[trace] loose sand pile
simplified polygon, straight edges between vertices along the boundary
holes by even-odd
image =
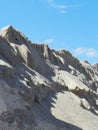
[[[38,45],[33,43],[27,39],[27,37],[17,30],[11,26],[7,26],[0,31],[0,130],[98,130],[98,73],[98,69],[97,64],[91,65],[86,61],[80,61],[74,57],[73,57],[71,53],[65,50],[56,51],[49,48],[48,45],[42,44]]]

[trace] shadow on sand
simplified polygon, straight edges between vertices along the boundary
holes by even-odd
[[[57,95],[56,97],[57,92],[56,92],[51,92],[48,96],[43,102],[41,105],[37,104],[36,105],[36,112],[38,115],[36,116],[40,117],[38,118],[44,122],[48,123],[49,124],[57,127],[58,129],[56,130],[84,130],[80,128],[79,127],[74,125],[67,122],[61,121],[63,120],[57,119],[53,114],[52,116],[51,109],[52,108],[55,106],[53,104],[56,102],[52,99],[57,99]],[[65,92],[61,90],[59,91],[58,92],[63,92],[61,93]],[[53,130],[52,128],[51,130]]]

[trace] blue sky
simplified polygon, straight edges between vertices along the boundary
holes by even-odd
[[[51,48],[59,50],[60,49],[65,49],[70,51],[75,56],[80,59],[84,60],[88,60],[91,64],[92,63],[98,62],[98,0],[4,0],[0,2],[0,28],[1,28],[10,24],[14,26],[16,28],[24,33],[32,42],[43,43],[48,43]]]

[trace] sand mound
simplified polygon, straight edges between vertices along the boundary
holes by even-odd
[[[25,35],[11,26],[7,26],[0,31],[0,130],[60,130],[97,130],[98,128],[98,69],[98,65],[96,64],[92,66],[86,61],[80,61],[74,57],[73,57],[71,53],[65,50],[55,51],[57,50],[50,49],[48,45],[42,44],[38,45],[30,42]]]

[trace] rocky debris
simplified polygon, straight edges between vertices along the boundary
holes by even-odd
[[[87,100],[83,98],[82,100],[81,98],[81,106],[86,109],[89,110],[90,110],[90,105],[87,101]]]
[[[95,111],[98,111],[97,101],[98,99],[98,94],[95,92],[91,90],[89,90],[81,89],[77,87],[74,89],[70,89],[69,91],[75,94],[81,98],[80,102],[81,100],[81,106],[86,109],[91,111],[91,112],[95,113]]]

